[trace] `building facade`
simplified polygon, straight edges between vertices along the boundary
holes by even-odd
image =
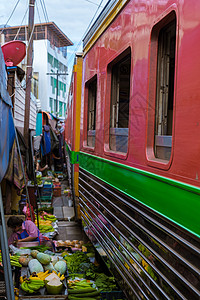
[[[47,23],[35,24],[33,36],[33,75],[34,87],[31,89],[35,97],[40,100],[41,105],[41,109],[55,114],[60,118],[64,118],[66,109],[67,89],[67,47],[73,45],[73,44],[68,38],[57,26],[54,22],[49,22]],[[18,40],[27,41],[27,26],[16,26],[12,27],[8,27],[3,29],[5,43],[15,39]],[[23,70],[27,67],[25,59],[22,63]]]

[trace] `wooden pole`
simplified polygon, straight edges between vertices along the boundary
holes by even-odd
[[[24,136],[25,142],[28,148],[29,142],[29,131],[30,111],[30,105],[31,87],[32,71],[33,51],[33,41],[34,21],[34,10],[35,0],[29,0],[29,13],[28,32],[28,40],[27,57],[26,76],[26,85],[25,104],[25,109],[24,128]]]

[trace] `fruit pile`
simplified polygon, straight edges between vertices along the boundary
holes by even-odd
[[[42,233],[53,232],[54,230],[53,225],[52,227],[52,223],[56,221],[57,220],[55,216],[50,214],[48,214],[44,212],[42,212],[39,218],[39,224],[40,232]],[[38,226],[38,223],[36,219],[35,222],[36,226]]]
[[[20,267],[21,269],[22,266],[19,261],[19,257],[21,256],[15,255],[11,256],[10,257],[10,262],[11,266]],[[2,264],[2,256],[0,252],[0,264]]]
[[[44,287],[45,283],[44,285],[44,280],[43,280],[38,277],[25,278],[21,277],[23,278],[20,278],[21,285],[21,289],[27,293],[31,294],[37,292],[40,288]]]
[[[66,262],[62,259],[57,258],[53,260],[53,257],[47,254],[40,252],[36,250],[31,250],[31,257],[23,257],[19,260],[23,263],[23,266],[28,266],[29,271],[31,275],[28,279],[26,276],[20,277],[21,289],[25,292],[29,294],[37,293],[41,288],[45,287],[49,294],[58,294],[62,292],[63,286],[63,280],[65,280],[65,274],[67,267]]]
[[[96,299],[100,299],[100,293],[94,286],[93,288],[93,283],[92,281],[83,279],[84,280],[68,280],[68,295],[69,293],[68,299],[71,300],[85,299],[92,300]]]

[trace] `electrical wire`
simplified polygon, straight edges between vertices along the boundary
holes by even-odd
[[[6,23],[4,26],[4,28],[1,32],[1,35],[3,33],[7,25],[14,13],[20,1],[21,0],[17,0],[17,1],[11,13],[11,14]]]
[[[36,7],[38,16],[40,23],[40,24],[42,23],[39,11],[39,9],[38,5],[37,0],[34,2],[36,3]],[[47,51],[47,46],[44,40],[45,47]],[[41,29],[42,29],[42,25],[41,25]]]
[[[44,9],[46,16],[47,21],[49,22],[48,14],[47,11],[46,7],[45,2],[46,1],[42,0],[44,8]]]
[[[98,4],[94,2],[89,0],[85,0],[85,1],[93,4],[97,6],[100,6]]]
[[[46,6],[44,0],[40,0],[40,3],[43,11],[44,17],[47,23],[48,22],[49,22],[48,14],[47,13]]]
[[[28,6],[27,9],[25,13],[20,26],[14,39],[15,40],[16,40],[18,36],[22,26],[22,24],[25,18],[28,11]]]
[[[48,15],[46,7],[44,0],[40,0],[40,5],[41,5],[44,17],[46,23],[50,22],[49,21]],[[54,47],[54,51],[56,59],[58,59],[58,56],[56,51]]]
[[[102,3],[103,3],[104,0],[101,0],[100,4],[99,4],[97,9],[87,28],[84,33],[81,39],[77,45],[75,49],[69,58],[68,63],[69,64],[74,57],[75,54],[79,48],[85,35],[88,31],[93,21],[96,16],[97,13],[100,8]]]

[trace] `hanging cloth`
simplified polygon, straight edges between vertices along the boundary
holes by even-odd
[[[5,179],[6,179],[12,183],[20,190],[25,187],[23,173],[21,164],[20,160],[20,156],[19,156],[17,147],[16,142],[15,140],[12,148],[12,152],[10,154],[10,160],[6,175],[5,174]]]
[[[41,140],[41,150],[42,156],[46,155],[51,152],[51,140],[49,126],[47,125],[43,125],[44,129],[43,136]]]

